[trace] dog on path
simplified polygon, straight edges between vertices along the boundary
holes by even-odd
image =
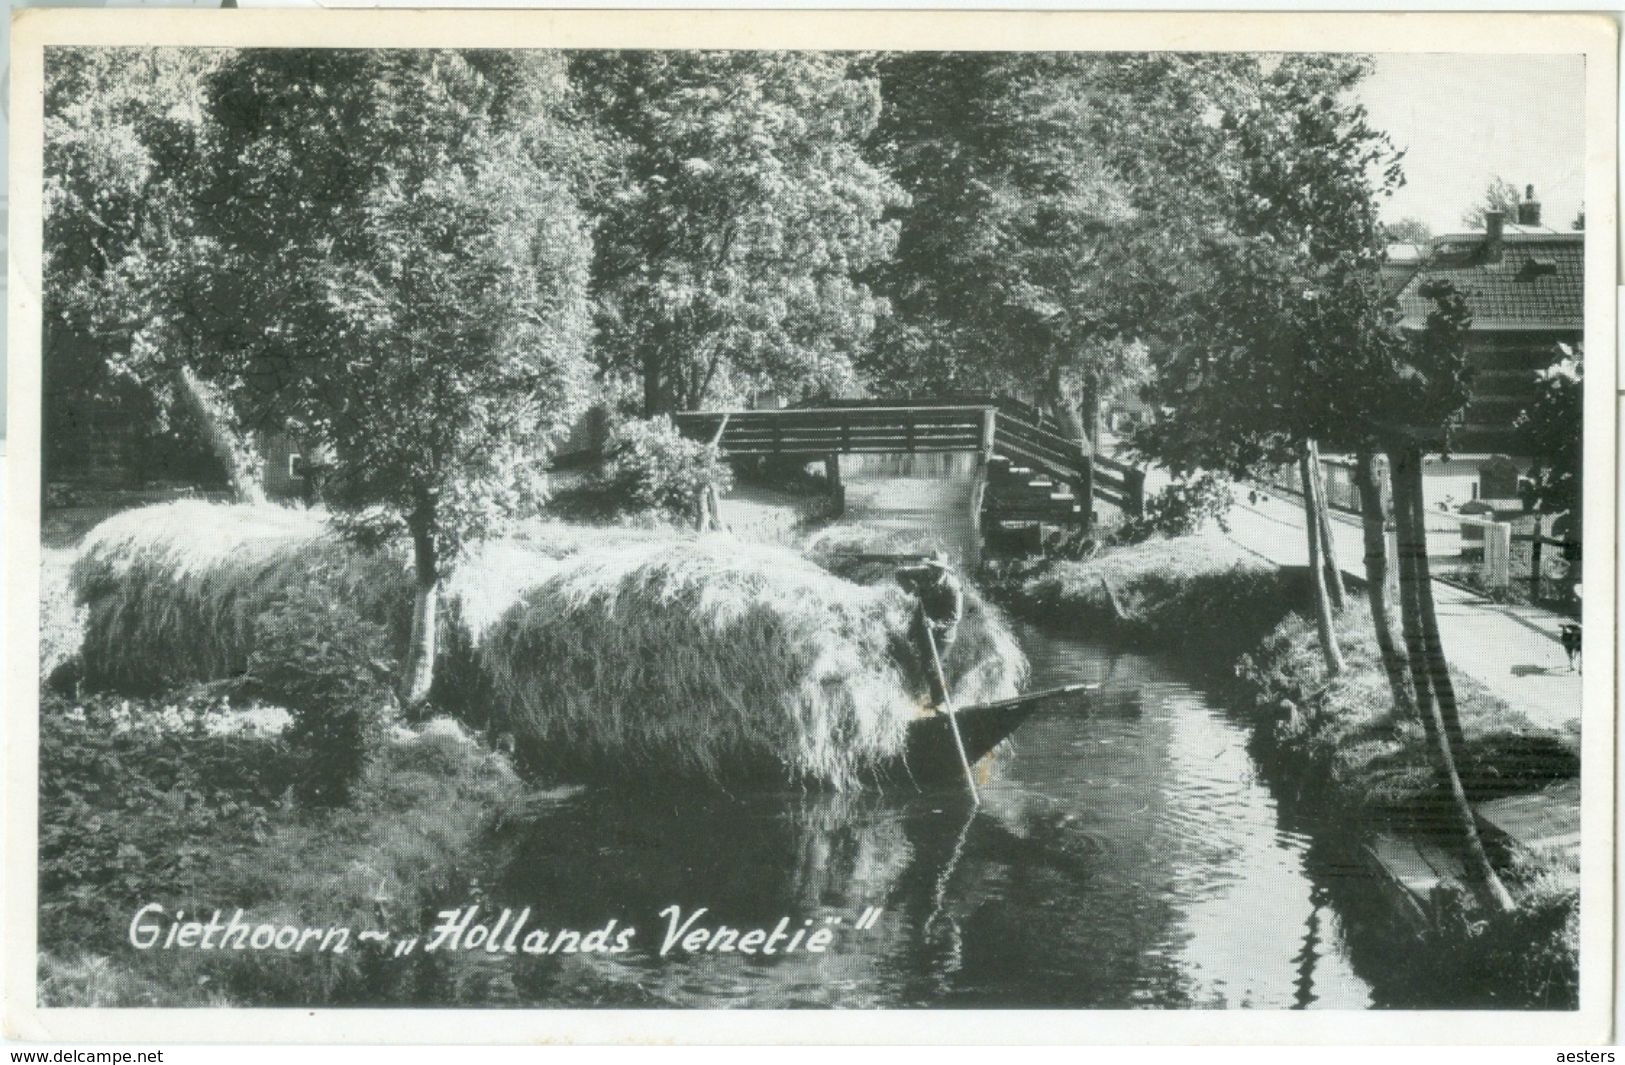
[[[1571,671],[1580,670],[1582,645],[1582,628],[1580,624],[1574,623],[1561,623],[1560,628],[1560,640],[1567,655]]]

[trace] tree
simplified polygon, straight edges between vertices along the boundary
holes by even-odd
[[[1036,383],[1072,437],[1085,436],[1075,403],[1066,400],[1068,356],[1084,345],[1106,352],[1090,328],[1099,314],[1087,281],[1098,269],[1111,227],[1127,215],[1126,199],[1086,129],[1087,86],[1092,64],[1089,58],[995,53],[895,53],[879,64],[886,108],[872,148],[910,195],[895,258],[882,273],[881,285],[893,304],[894,318],[883,328],[867,366],[876,382],[890,386],[1001,388],[1018,381],[1021,392]]]
[[[467,543],[536,503],[539,465],[583,398],[590,319],[586,297],[591,241],[572,181],[588,151],[570,120],[562,60],[545,53],[417,51],[267,50],[240,53],[211,78],[207,233],[219,270],[193,270],[195,300],[240,323],[231,352],[238,372],[336,455],[327,493],[343,529],[366,542],[404,533],[411,545],[417,595],[401,693],[409,705],[423,701],[432,682],[438,586]]]
[[[214,348],[184,328],[185,305],[164,297],[171,267],[186,256],[194,236],[196,207],[184,182],[197,163],[204,75],[221,61],[222,53],[184,49],[71,49],[52,50],[46,74],[45,126],[44,329],[42,344],[48,443],[69,437],[58,398],[92,395],[116,404],[122,385],[132,385],[155,400],[151,413],[163,428],[177,411],[196,425],[240,501],[262,501],[257,458],[217,378]]]
[[[1385,223],[1383,227],[1385,239],[1391,243],[1407,243],[1425,245],[1433,239],[1432,229],[1425,221],[1415,217],[1405,217],[1392,224]]]
[[[1487,185],[1481,201],[1465,210],[1461,216],[1462,224],[1471,229],[1486,229],[1486,214],[1490,211],[1500,211],[1506,221],[1516,222],[1518,215],[1518,206],[1521,201],[1521,193],[1518,187],[1497,175]]]
[[[1471,374],[1465,345],[1471,319],[1464,298],[1447,283],[1434,282],[1422,288],[1422,294],[1436,303],[1423,331],[1410,339],[1390,373],[1377,377],[1373,423],[1381,436],[1392,472],[1397,533],[1401,611],[1415,700],[1441,782],[1457,823],[1464,854],[1482,902],[1496,911],[1508,911],[1514,904],[1486,855],[1456,764],[1465,745],[1454,687],[1440,636],[1427,556],[1422,464],[1423,450],[1447,447],[1451,429],[1460,422],[1469,397]]]
[[[1134,447],[1179,471],[1207,467],[1246,477],[1265,467],[1298,463],[1304,479],[1305,524],[1318,632],[1329,676],[1343,670],[1326,573],[1329,522],[1319,487],[1315,440],[1339,429],[1348,386],[1345,328],[1371,295],[1361,281],[1374,275],[1384,244],[1377,204],[1403,182],[1399,154],[1348,95],[1368,66],[1352,57],[1293,56],[1269,66],[1257,63],[1251,83],[1218,120],[1226,139],[1209,163],[1231,176],[1209,230],[1186,258],[1192,283],[1166,302],[1156,395],[1165,415],[1134,437]]]
[[[1429,282],[1420,292],[1435,304],[1421,332],[1410,336],[1401,329],[1399,308],[1383,287],[1374,263],[1351,257],[1325,273],[1315,299],[1308,301],[1309,335],[1319,338],[1314,350],[1331,354],[1315,363],[1313,374],[1322,390],[1314,412],[1322,436],[1356,453],[1361,486],[1368,589],[1378,641],[1398,712],[1413,706],[1421,721],[1441,787],[1454,814],[1464,855],[1483,903],[1500,911],[1512,905],[1484,850],[1457,768],[1465,744],[1453,685],[1440,636],[1428,564],[1422,474],[1423,451],[1448,449],[1451,432],[1461,421],[1469,397],[1472,373],[1466,347],[1471,319],[1463,296],[1447,283]],[[1387,618],[1385,557],[1381,485],[1374,455],[1385,452],[1392,475],[1401,616],[1406,652],[1402,660],[1393,646],[1391,623]]]
[[[1098,403],[1113,390],[1137,390],[1151,371],[1137,334],[1174,247],[1175,232],[1200,214],[1186,194],[1209,184],[1206,178],[1175,188],[1164,166],[1201,153],[1216,132],[1202,121],[1219,80],[1200,64],[1163,56],[990,53],[891,53],[879,63],[886,107],[870,149],[910,194],[896,258],[877,276],[894,309],[865,358],[867,376],[879,386],[913,390],[994,389],[1036,394],[1070,436],[1094,440]]]
[[[1310,331],[1330,356],[1317,364],[1315,372],[1324,390],[1318,433],[1329,446],[1354,456],[1354,472],[1360,499],[1366,593],[1380,653],[1397,713],[1408,716],[1414,709],[1406,661],[1395,640],[1386,541],[1389,493],[1386,467],[1379,460],[1384,452],[1373,426],[1385,418],[1391,381],[1406,363],[1408,341],[1400,329],[1400,309],[1382,283],[1374,262],[1355,261],[1325,278],[1309,311]]]
[[[879,86],[844,55],[833,53],[653,51],[574,54],[570,67],[586,112],[612,148],[613,164],[592,201],[598,234],[593,276],[597,299],[598,359],[605,374],[630,376],[640,383],[645,415],[683,410],[765,389],[794,393],[838,391],[850,379],[852,359],[886,308],[859,277],[892,254],[897,229],[883,214],[902,200],[893,182],[858,152],[880,113]]]
[[[1525,505],[1544,514],[1579,513],[1582,487],[1584,367],[1584,345],[1559,344],[1555,347],[1558,358],[1548,367],[1535,373],[1535,397],[1513,422],[1532,464],[1523,492]]]
[[[1355,458],[1355,478],[1361,504],[1363,559],[1367,597],[1380,657],[1389,686],[1395,712],[1403,720],[1417,717],[1416,702],[1408,670],[1410,663],[1395,641],[1396,624],[1391,610],[1397,575],[1389,570],[1386,530],[1393,514],[1393,500],[1389,470],[1376,450],[1368,445],[1357,452]]]

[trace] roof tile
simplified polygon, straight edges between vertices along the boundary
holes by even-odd
[[[1427,260],[1398,294],[1406,328],[1421,328],[1434,304],[1419,292],[1429,281],[1450,281],[1467,301],[1477,330],[1532,328],[1577,329],[1583,326],[1584,282],[1584,233],[1546,235],[1508,234],[1503,239],[1501,257],[1491,262],[1482,256],[1482,234],[1467,238],[1441,238],[1430,247]]]

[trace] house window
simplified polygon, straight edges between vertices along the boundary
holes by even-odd
[[[288,456],[288,478],[294,480],[303,480],[305,476],[305,464],[302,455],[294,453]]]

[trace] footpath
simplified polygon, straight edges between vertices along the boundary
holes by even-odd
[[[1579,735],[1582,685],[1580,672],[1571,670],[1561,644],[1559,626],[1569,619],[1537,607],[1498,603],[1437,580],[1433,586],[1443,646],[1452,668],[1477,680],[1540,727]],[[1307,566],[1307,547],[1300,501],[1271,494],[1252,503],[1242,498],[1230,514],[1231,538],[1240,546],[1279,565]],[[1363,538],[1359,521],[1354,516],[1333,512],[1332,535],[1340,567],[1356,579],[1363,578]]]

